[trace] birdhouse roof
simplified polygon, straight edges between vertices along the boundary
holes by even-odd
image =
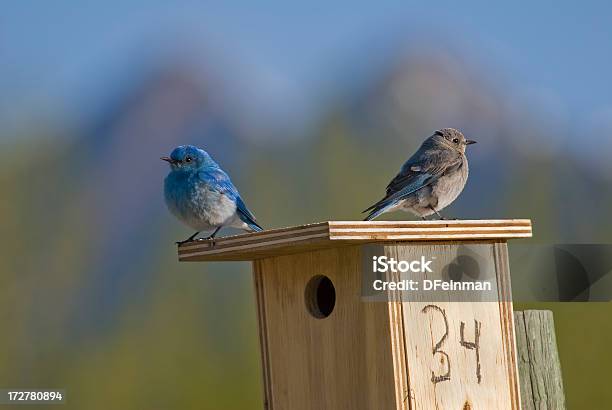
[[[375,243],[424,242],[503,241],[514,238],[527,238],[532,236],[532,228],[530,219],[510,219],[506,220],[448,220],[424,221],[329,221],[218,238],[213,241],[205,240],[186,243],[178,247],[179,261],[238,261],[253,260],[261,258],[355,244]]]

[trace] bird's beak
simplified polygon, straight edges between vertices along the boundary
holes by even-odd
[[[465,139],[465,145],[469,145],[477,143],[477,141],[467,139],[466,141]]]
[[[168,157],[161,157],[160,159],[165,161],[171,164],[174,164],[175,162],[172,158]]]

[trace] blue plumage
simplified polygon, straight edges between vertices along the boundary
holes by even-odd
[[[262,229],[251,212],[247,208],[238,191],[231,181],[229,177],[210,156],[206,151],[190,145],[180,146],[173,150],[170,156],[161,158],[170,164],[171,170],[164,182],[164,192],[166,204],[171,212],[181,221],[190,227],[196,230],[195,234],[179,244],[193,240],[202,231],[214,231],[207,239],[212,239],[222,227],[233,227],[249,231],[261,231]]]

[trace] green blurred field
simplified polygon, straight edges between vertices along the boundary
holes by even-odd
[[[69,401],[65,408],[116,409],[240,409],[261,408],[260,370],[253,295],[248,263],[178,264],[173,241],[190,233],[169,217],[162,202],[161,181],[167,170],[155,155],[134,158],[130,142],[122,139],[98,142],[74,138],[53,141],[44,137],[6,146],[0,155],[3,233],[0,237],[1,260],[0,293],[0,386],[13,387],[66,388]],[[379,196],[388,179],[418,142],[416,137],[404,139],[393,133],[370,134],[355,126],[349,115],[335,114],[321,124],[313,138],[273,143],[249,143],[229,169],[248,203],[265,227],[278,227],[330,219],[360,219],[360,210]],[[590,221],[555,200],[564,193],[555,182],[561,157],[546,156],[535,159],[513,154],[520,167],[507,165],[492,182],[486,168],[493,160],[474,150],[471,179],[461,199],[448,211],[463,218],[530,217],[534,222],[535,241],[604,240],[612,234],[609,220]],[[607,387],[607,370],[612,360],[607,348],[612,343],[611,304],[519,304],[515,308],[553,309],[569,408],[600,408],[612,399],[612,390]],[[479,144],[489,157],[499,151],[486,146],[496,143],[492,136],[481,135]],[[135,178],[122,178],[121,170],[142,166],[144,170]],[[152,151],[162,154],[173,142],[151,141]],[[219,147],[213,138],[203,142],[214,152]],[[572,165],[571,159],[563,158],[564,172]],[[610,192],[604,192],[603,199],[610,206]],[[583,174],[575,173],[572,177],[579,181]]]

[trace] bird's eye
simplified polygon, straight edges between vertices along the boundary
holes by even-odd
[[[451,141],[454,141],[452,142],[456,144],[459,143],[459,139],[457,138],[455,138]]]
[[[185,163],[186,162],[188,163],[192,161],[192,158],[189,156],[188,155],[185,159]]]

